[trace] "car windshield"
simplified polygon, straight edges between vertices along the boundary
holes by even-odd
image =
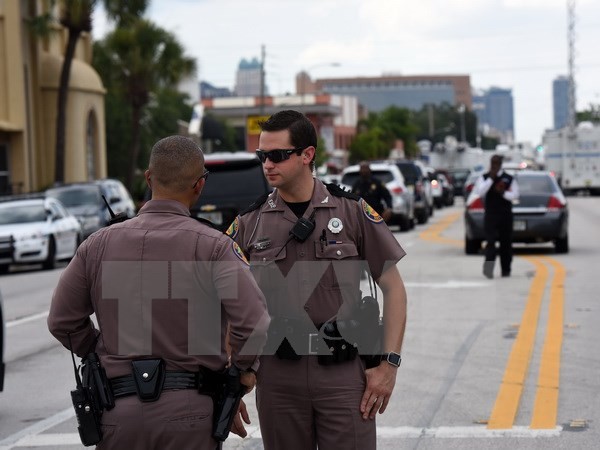
[[[456,171],[450,171],[450,173],[455,181],[462,181],[466,180],[469,175],[470,171],[468,170],[458,170]]]
[[[56,198],[67,208],[85,205],[99,205],[99,192],[97,186],[90,186],[88,187],[82,187],[63,189],[51,189],[47,191],[47,195],[51,197]]]
[[[554,184],[549,176],[531,175],[520,174],[517,178],[519,190],[520,194],[534,194],[551,193],[555,191],[555,187]]]
[[[386,170],[372,170],[371,172],[373,177],[374,177],[380,181],[385,184],[394,180],[394,176],[390,171]],[[350,172],[343,175],[342,183],[349,186],[353,186],[356,181],[360,178],[359,172]]]
[[[23,205],[5,206],[0,208],[0,225],[17,224],[27,223],[42,222],[46,220],[46,210],[42,204],[36,204],[34,205]]]
[[[252,197],[258,197],[264,193],[264,177],[261,166],[257,164],[207,164],[207,169],[211,172],[202,192],[200,199],[202,203],[210,203],[211,199],[237,197],[242,190],[245,195]]]

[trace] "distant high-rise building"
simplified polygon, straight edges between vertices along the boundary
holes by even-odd
[[[487,90],[481,91],[473,96],[473,109],[478,118],[479,128],[486,135],[496,137],[500,139],[501,143],[512,143],[514,139],[514,109],[512,93],[512,89],[507,89],[496,87],[492,87]]]
[[[557,130],[566,127],[568,123],[569,99],[568,100],[569,82],[568,76],[558,76],[553,82],[552,90],[553,92],[553,109],[554,129]]]
[[[251,60],[243,59],[240,61],[236,75],[236,84],[234,89],[236,96],[260,96],[261,92],[262,76],[261,78],[262,67],[261,63],[256,57]],[[265,85],[263,95],[268,95],[268,91]]]

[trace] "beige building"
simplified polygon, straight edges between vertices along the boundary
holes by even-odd
[[[27,20],[41,14],[45,2],[34,0],[0,0],[0,194],[36,192],[51,186],[54,181],[55,149],[55,134],[57,110],[57,97],[64,50],[66,46],[67,31],[58,27],[48,38],[41,38],[33,34]],[[99,76],[91,66],[91,35],[84,34],[78,44],[70,75],[66,117],[65,182],[84,181],[106,177],[106,165],[104,96],[105,90]]]

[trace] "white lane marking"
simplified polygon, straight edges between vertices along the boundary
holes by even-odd
[[[43,318],[47,317],[49,313],[48,311],[45,311],[40,313],[34,314],[17,319],[10,321],[6,322],[6,328],[10,328],[16,326]]]
[[[407,282],[409,281],[404,282],[405,287],[410,287],[440,289],[459,289],[467,287],[486,287],[491,285],[491,282],[481,281],[467,281],[453,280],[449,280],[444,282]]]
[[[559,437],[563,427],[544,430],[536,430],[521,426],[503,430],[491,430],[481,426],[449,427],[426,428],[412,427],[392,427],[378,426],[377,431],[377,439],[384,440],[394,438],[435,438],[439,439],[456,438],[468,439],[479,438],[483,439],[496,438],[526,438]],[[78,433],[49,433],[45,434],[31,435],[20,439],[13,447],[32,447],[66,445],[81,445]],[[259,427],[247,427],[248,436],[244,440],[260,440],[261,436]],[[242,440],[239,436],[230,433],[229,440]]]
[[[44,431],[70,419],[75,415],[72,406],[62,411],[17,432],[0,441],[0,450],[6,450],[16,446],[19,441],[32,435],[37,435],[44,432]]]

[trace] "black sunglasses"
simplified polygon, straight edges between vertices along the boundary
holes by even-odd
[[[204,178],[206,181],[208,178],[208,176],[210,172],[207,170],[205,170],[205,171],[195,182],[192,186],[192,189],[194,189],[199,181]]]
[[[278,163],[285,160],[288,160],[293,153],[297,153],[299,155],[306,147],[300,147],[302,148],[286,149],[277,149],[266,151],[258,149],[255,152],[262,164],[268,159],[274,163]]]

